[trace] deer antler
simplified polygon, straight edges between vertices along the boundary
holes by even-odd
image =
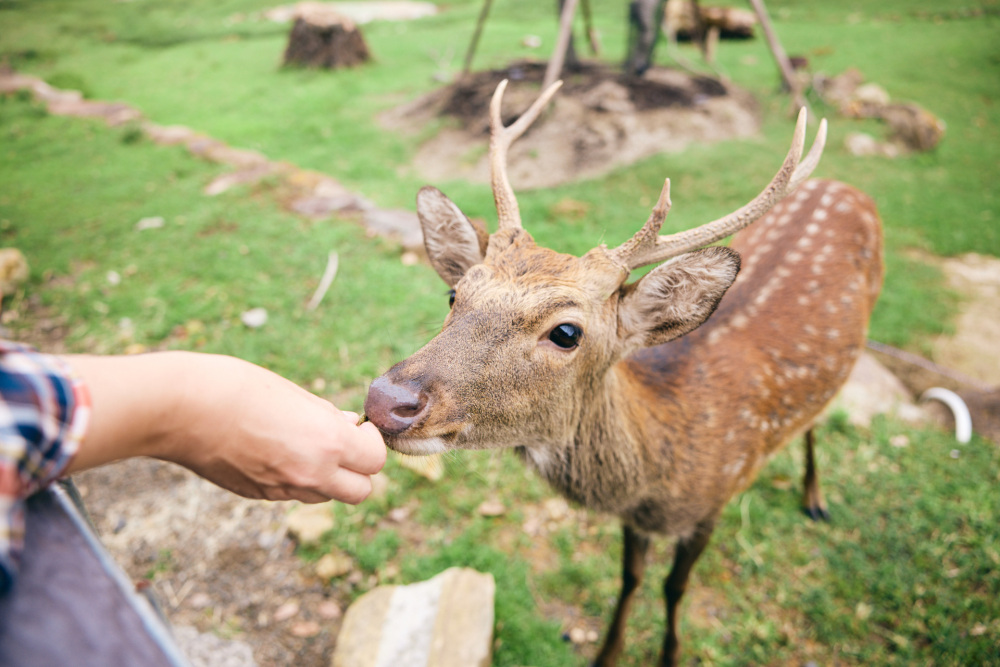
[[[815,141],[807,156],[800,161],[804,147],[807,112],[804,107],[799,114],[791,146],[782,166],[770,183],[759,195],[746,205],[724,217],[692,229],[670,235],[659,236],[658,232],[670,208],[669,190],[670,180],[666,180],[658,201],[644,226],[628,241],[607,253],[613,260],[631,269],[659,262],[720,240],[746,227],[761,217],[808,178],[819,162],[826,140],[826,119],[821,120]]]
[[[511,144],[526,131],[561,85],[563,81],[558,81],[548,87],[522,115],[510,127],[504,127],[501,117],[501,107],[502,99],[508,80],[504,79],[497,87],[490,103],[490,159],[491,181],[500,229],[522,227],[517,201],[507,176],[507,152]]]

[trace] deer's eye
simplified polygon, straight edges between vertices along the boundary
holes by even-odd
[[[557,326],[549,333],[549,340],[559,347],[565,349],[572,349],[578,345],[582,330],[574,324],[565,323]]]
[[[449,296],[449,306],[450,308],[454,306],[455,299],[456,295],[456,291],[454,289],[450,289],[448,294]]]

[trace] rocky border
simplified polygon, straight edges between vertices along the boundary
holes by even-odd
[[[380,208],[361,194],[350,191],[330,175],[305,169],[284,161],[274,161],[256,151],[232,147],[223,142],[185,126],[177,125],[164,126],[148,121],[140,111],[125,103],[84,99],[80,91],[56,89],[38,77],[21,74],[9,69],[0,69],[0,95],[26,90],[53,115],[103,119],[109,127],[118,127],[132,123],[136,124],[147,138],[156,144],[164,146],[183,146],[195,157],[233,168],[212,180],[203,190],[205,196],[216,196],[240,185],[254,185],[266,179],[276,179],[275,197],[286,210],[305,218],[316,221],[337,217],[358,222],[369,234],[395,239],[408,251],[423,252],[423,237],[416,214],[410,210]]]

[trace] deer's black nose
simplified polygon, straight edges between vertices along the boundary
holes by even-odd
[[[381,376],[372,382],[364,406],[365,414],[383,433],[397,435],[404,432],[420,419],[428,404],[427,395],[409,383],[403,384],[394,383],[385,376]]]

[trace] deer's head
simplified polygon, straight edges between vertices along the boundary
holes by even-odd
[[[501,83],[492,99],[490,156],[493,189],[500,229],[490,236],[482,225],[467,218],[452,201],[435,188],[423,187],[416,200],[429,260],[451,289],[451,310],[440,333],[413,356],[397,364],[372,383],[364,408],[369,418],[383,432],[390,447],[408,454],[428,454],[458,448],[468,449],[567,442],[571,439],[589,398],[602,387],[609,367],[637,348],[662,344],[695,329],[710,316],[739,271],[739,255],[724,247],[698,248],[723,238],[753,222],[806,179],[820,159],[826,127],[822,123],[815,144],[801,164],[806,115],[800,114],[791,148],[780,171],[759,196],[729,216],[669,237],[657,234],[670,208],[668,179],[646,224],[633,238],[613,250],[601,245],[579,258],[539,247],[522,227],[517,202],[506,175],[506,153],[511,143],[533,122],[560,84],[553,85],[509,128],[500,121],[500,105],[506,82]],[[635,282],[627,282],[632,269],[670,259]]]

